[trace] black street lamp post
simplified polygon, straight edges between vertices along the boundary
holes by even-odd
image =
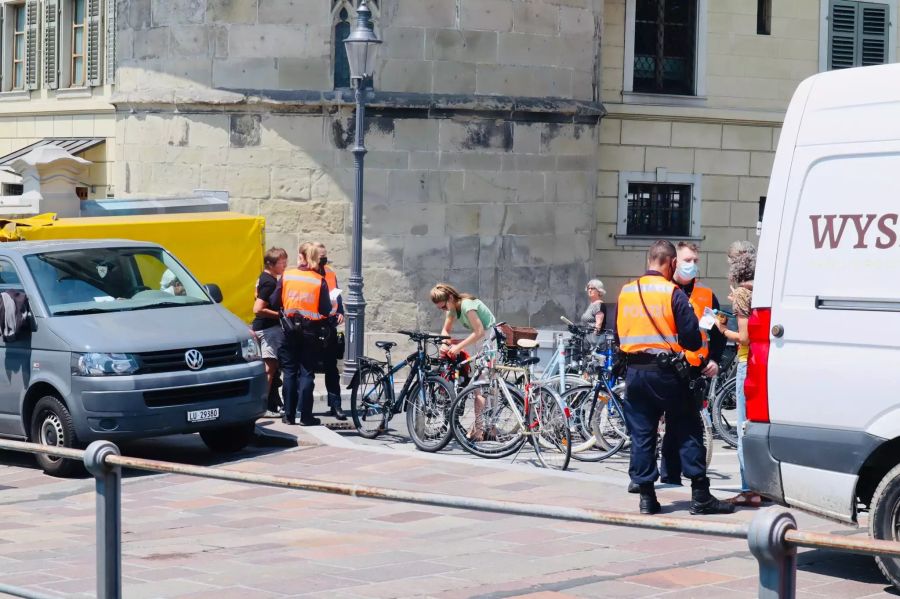
[[[363,279],[361,267],[362,254],[363,190],[364,159],[366,152],[364,144],[364,122],[365,116],[364,93],[367,81],[371,79],[374,69],[376,52],[381,40],[375,35],[371,20],[371,13],[366,4],[366,0],[361,0],[357,13],[357,24],[344,42],[349,62],[351,83],[355,89],[356,113],[355,145],[353,150],[356,174],[355,196],[353,205],[351,269],[345,306],[347,315],[348,339],[344,364],[344,378],[349,381],[357,370],[364,343],[365,309],[366,304],[363,295]]]

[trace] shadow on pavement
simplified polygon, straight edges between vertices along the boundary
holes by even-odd
[[[173,435],[117,443],[121,452],[125,456],[181,463],[190,465],[214,467],[260,456],[276,453],[298,445],[296,437],[286,433],[269,429],[267,425],[274,421],[262,418],[257,424],[257,432],[255,440],[243,450],[233,453],[214,453],[207,448],[198,434]],[[14,451],[0,450],[0,465],[29,469],[41,472],[32,455]],[[123,478],[132,478],[156,474],[155,472],[127,469],[123,474]],[[87,472],[83,470],[70,479],[86,479],[91,478]]]
[[[852,581],[870,584],[885,583],[884,593],[900,597],[900,593],[893,586],[889,586],[876,565],[874,558],[868,556],[842,553],[823,549],[814,549],[801,553],[798,557],[798,570]]]

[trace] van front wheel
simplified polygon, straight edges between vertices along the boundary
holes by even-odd
[[[255,420],[247,423],[201,431],[200,435],[203,441],[210,450],[217,453],[233,453],[244,449],[253,439],[255,432]]]
[[[55,396],[45,396],[38,401],[33,411],[30,430],[32,442],[44,445],[71,448],[75,448],[79,446],[71,414],[65,405]],[[74,460],[43,454],[36,454],[36,460],[38,464],[46,474],[59,477],[67,477],[72,476],[82,471],[82,464]]]
[[[900,541],[900,464],[891,470],[881,481],[874,494],[872,501],[869,520],[869,532],[871,537],[882,540]],[[900,558],[876,557],[876,562],[881,571],[896,588],[900,589]]]

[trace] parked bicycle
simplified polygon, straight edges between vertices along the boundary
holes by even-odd
[[[417,344],[417,349],[397,365],[392,365],[391,350],[398,344],[390,341],[378,341],[374,344],[385,352],[385,360],[381,361],[367,357],[361,357],[359,367],[352,380],[351,409],[352,420],[359,434],[365,438],[373,439],[387,430],[388,424],[395,414],[405,410],[407,426],[411,439],[420,450],[431,452],[439,451],[447,445],[452,435],[449,422],[449,414],[455,395],[452,384],[430,369],[429,346],[435,346],[448,337],[415,331],[399,331]],[[409,368],[409,374],[399,394],[395,390],[395,376],[405,368]]]
[[[530,443],[540,464],[545,467],[563,470],[567,468],[571,457],[571,435],[568,424],[569,412],[561,397],[552,388],[532,381],[532,368],[540,359],[536,357],[523,357],[514,365],[500,363],[501,351],[487,347],[477,358],[478,379],[458,395],[451,410],[451,426],[454,437],[463,449],[476,456],[495,459],[508,456],[521,450],[526,441]],[[502,345],[503,337],[498,325],[493,328],[498,347]],[[507,380],[507,375],[522,382],[521,386]],[[524,345],[533,346],[533,342]]]

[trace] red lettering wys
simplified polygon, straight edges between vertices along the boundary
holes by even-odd
[[[834,221],[839,215],[810,215],[813,231],[813,239],[815,249],[821,249],[824,245],[827,239],[830,250],[837,247],[842,237],[847,223],[847,219],[846,215],[842,215],[839,230],[835,233]],[[823,217],[825,220],[824,230],[820,232],[819,222]]]

